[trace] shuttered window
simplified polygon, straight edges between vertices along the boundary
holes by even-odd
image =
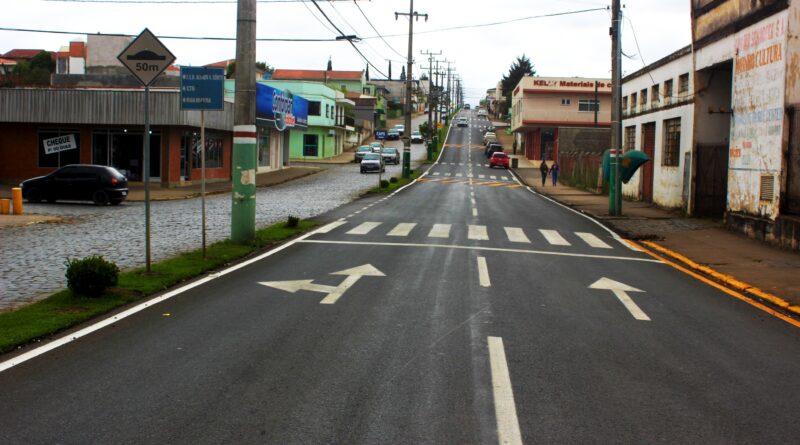
[[[681,118],[675,118],[664,121],[664,134],[662,158],[662,166],[678,166],[679,164],[681,129]]]

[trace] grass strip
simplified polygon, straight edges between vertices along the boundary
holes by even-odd
[[[257,230],[255,238],[252,243],[245,245],[236,244],[228,240],[217,242],[207,247],[207,257],[203,258],[201,249],[186,252],[151,265],[151,274],[145,274],[144,267],[120,273],[118,285],[107,290],[104,295],[97,298],[89,298],[73,294],[69,289],[61,290],[38,302],[7,312],[0,313],[0,353],[8,352],[19,346],[41,339],[106,313],[114,309],[141,299],[212,270],[217,269],[233,261],[313,229],[318,223],[314,221],[300,221],[296,227],[289,227],[283,222]]]
[[[397,177],[397,182],[389,182],[389,186],[384,188],[379,187],[375,187],[369,190],[369,193],[375,193],[386,194],[391,193],[415,180],[420,174],[418,170],[411,170],[409,178]]]

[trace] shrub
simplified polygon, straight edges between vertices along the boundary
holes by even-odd
[[[91,256],[81,259],[67,259],[65,263],[66,269],[67,286],[73,293],[90,297],[99,297],[109,287],[116,285],[118,281],[119,269],[114,263],[106,260],[101,256]]]
[[[295,216],[289,216],[286,223],[286,227],[293,228],[293,227],[297,227],[299,223],[299,218]]]
[[[381,180],[380,185],[381,188],[385,188],[389,187],[389,181],[385,180]]]
[[[396,183],[398,182],[398,178],[396,177],[391,177],[389,181],[391,182],[389,183]]]

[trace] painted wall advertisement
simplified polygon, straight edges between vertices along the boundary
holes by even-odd
[[[766,217],[774,217],[777,203],[777,192],[771,200],[761,200],[762,176],[772,175],[777,182],[781,168],[785,94],[786,50],[788,19],[788,10],[760,22],[736,34],[733,87],[733,106],[734,110],[729,162],[728,206],[731,211],[755,214]],[[774,187],[778,190],[776,181]]]
[[[277,130],[282,131],[288,128],[306,128],[308,124],[308,101],[304,98],[294,95],[289,91],[280,90],[265,84],[256,83],[256,116],[257,120],[267,121],[274,124]]]

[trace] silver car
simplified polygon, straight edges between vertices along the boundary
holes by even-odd
[[[363,174],[369,172],[384,172],[385,170],[384,164],[382,160],[380,155],[376,153],[371,153],[364,155],[360,165],[360,172]]]
[[[390,147],[388,148],[384,148],[381,153],[382,159],[383,157],[384,164],[391,164],[398,165],[400,162],[400,158],[398,149]]]

